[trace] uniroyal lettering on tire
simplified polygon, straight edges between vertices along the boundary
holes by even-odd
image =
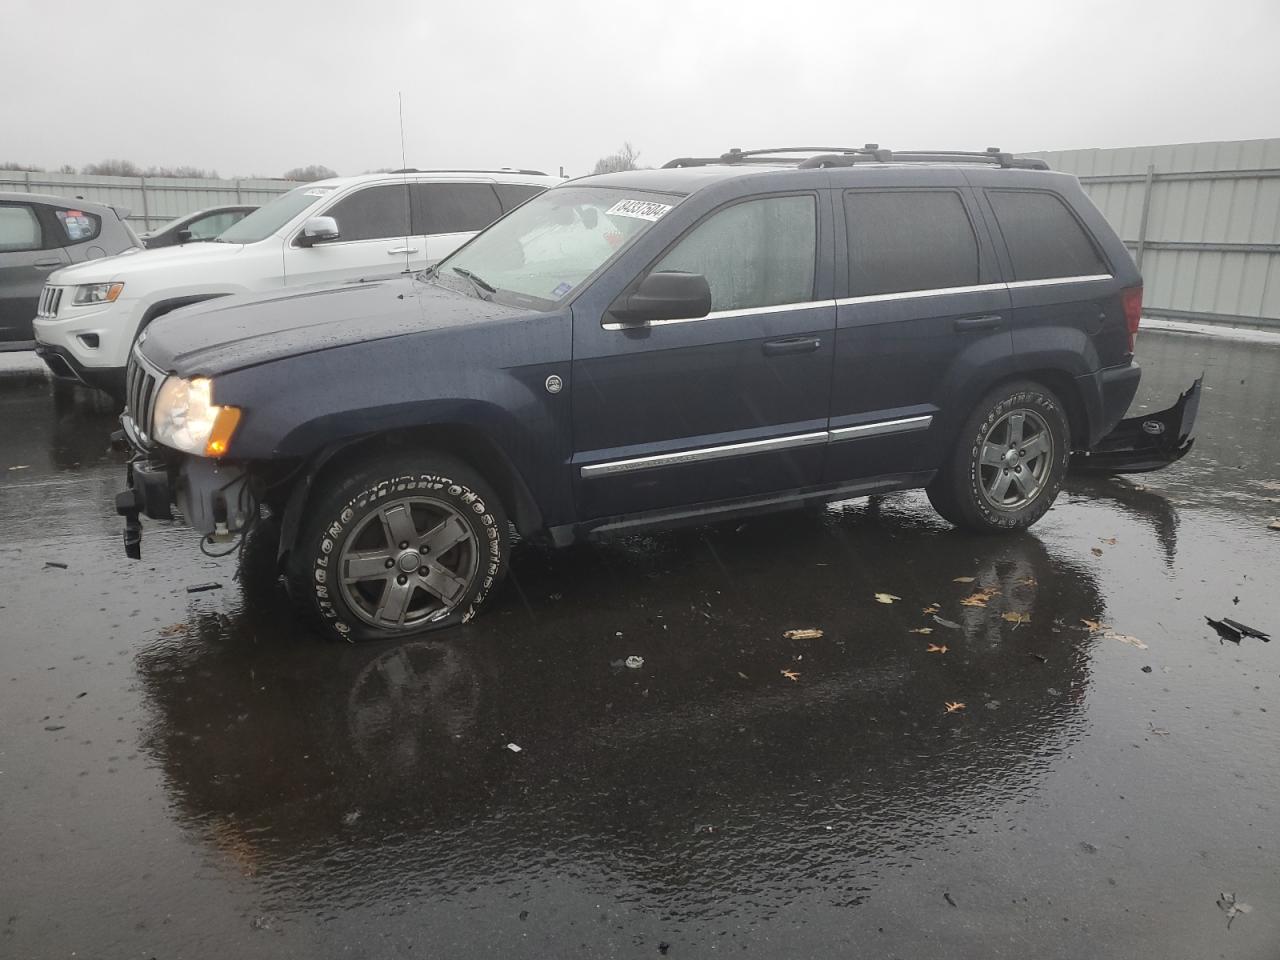
[[[367,519],[370,510],[386,499],[422,492],[443,501],[453,501],[454,510],[471,517],[476,549],[480,550],[480,565],[456,606],[431,626],[466,622],[474,617],[503,571],[506,518],[498,502],[486,503],[490,491],[481,492],[460,477],[434,473],[396,474],[377,481],[346,498],[344,504],[336,509],[321,505],[329,515],[312,521],[323,526],[297,545],[308,554],[297,557],[299,578],[290,578],[290,587],[301,584],[311,601],[305,605],[326,626],[348,641],[377,635],[396,636],[394,630],[382,630],[357,621],[347,609],[349,601],[342,596],[338,579],[339,549],[347,535]]]

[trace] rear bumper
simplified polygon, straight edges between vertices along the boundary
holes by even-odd
[[[1203,376],[1200,376],[1173,406],[1157,413],[1120,420],[1114,429],[1088,451],[1072,455],[1070,470],[1079,473],[1110,474],[1146,472],[1160,469],[1178,461],[1189,452],[1194,442],[1193,434],[1200,400]]]

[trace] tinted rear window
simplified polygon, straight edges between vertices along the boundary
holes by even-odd
[[[415,234],[446,234],[481,230],[502,215],[503,211],[493,187],[487,183],[418,183],[413,185],[414,207],[414,220],[413,229]]]
[[[849,296],[865,296],[975,285],[979,283],[979,255],[976,237],[961,197],[953,191],[849,191],[844,195],[849,254]]]
[[[1087,234],[1061,199],[1052,193],[1025,191],[987,191],[1011,259],[1015,280],[1020,281],[1106,274],[1111,272]]]

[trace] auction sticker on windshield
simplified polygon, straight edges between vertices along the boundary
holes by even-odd
[[[656,221],[672,209],[671,205],[648,201],[624,199],[619,201],[606,211],[606,215],[619,216],[652,221]]]

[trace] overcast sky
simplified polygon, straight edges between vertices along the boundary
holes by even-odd
[[[541,0],[510,2],[220,0],[205,3],[5,0],[0,68],[0,160],[75,166],[107,158],[216,169],[221,175],[278,175],[290,167],[321,162],[344,174],[401,165],[396,93],[403,91],[408,163],[418,167],[527,166],[579,174],[627,139],[641,151],[641,163],[657,165],[676,155],[718,153],[733,146],[881,144],[904,147],[1031,150],[1280,136],[1280,0],[991,0],[808,0],[678,0]]]

